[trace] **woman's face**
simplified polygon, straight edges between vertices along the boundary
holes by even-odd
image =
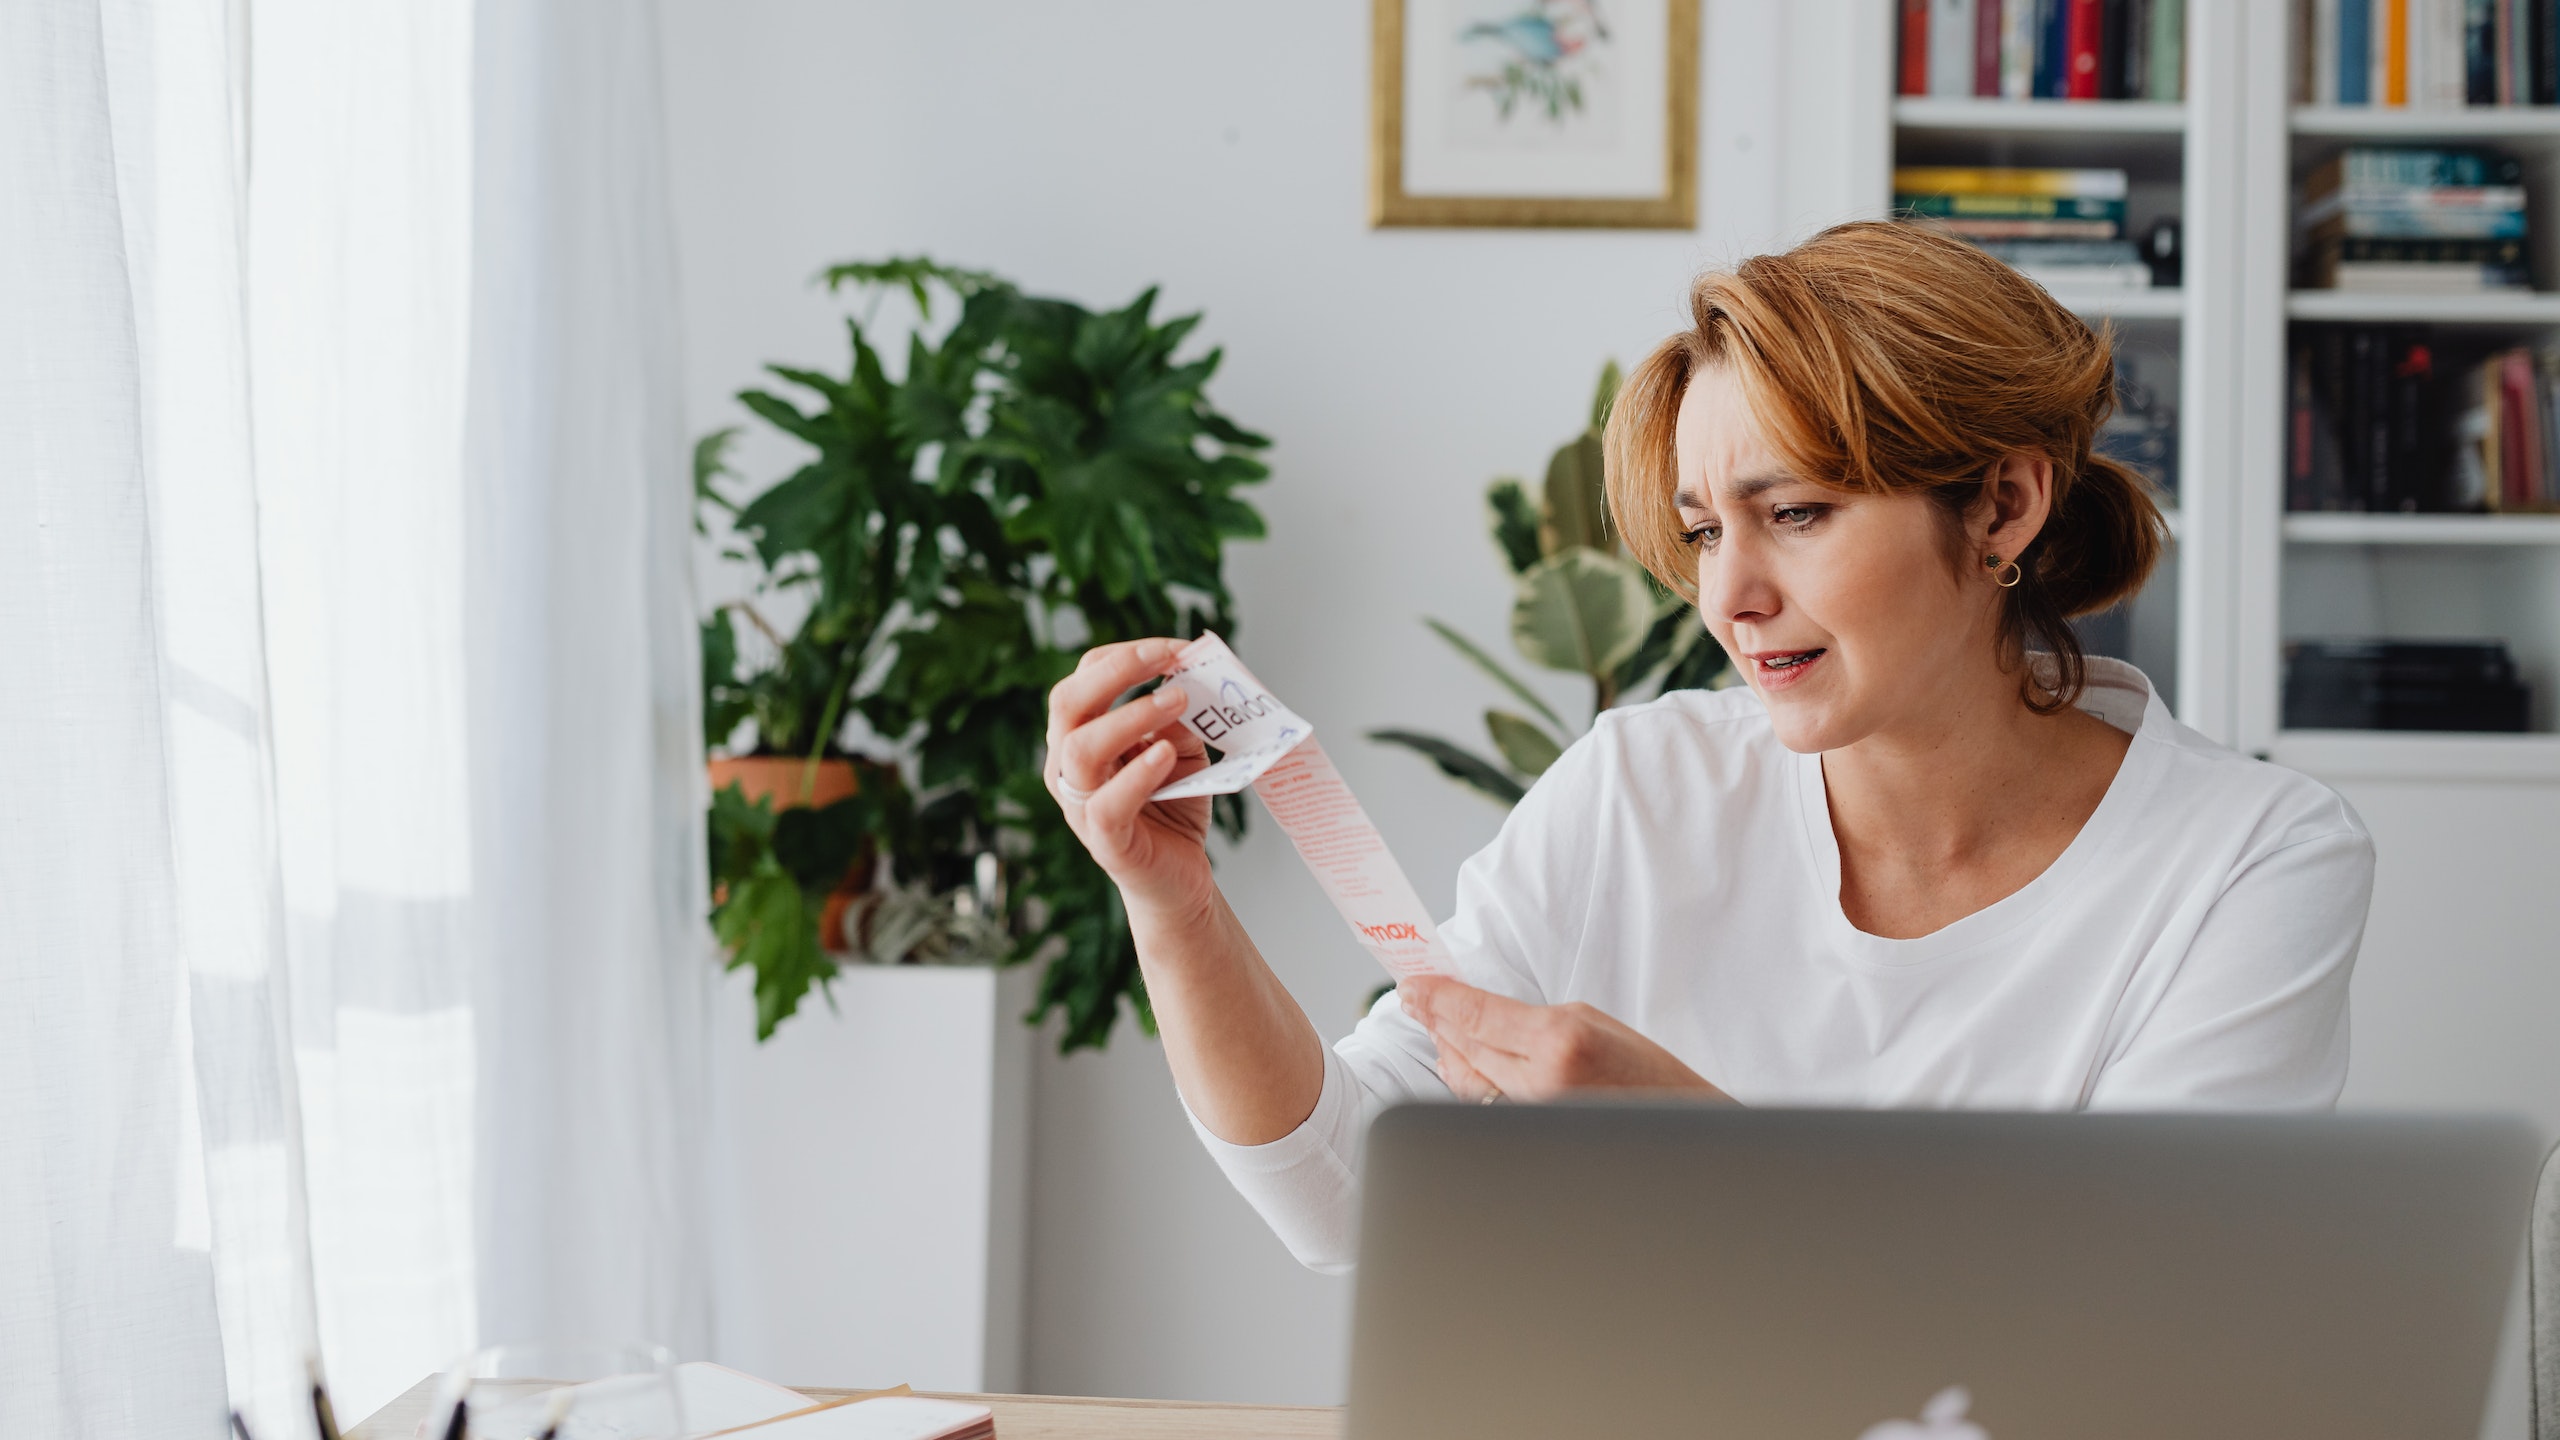
[[[1692,377],[1677,419],[1678,514],[1696,559],[1700,610],[1708,628],[1766,703],[1780,741],[1799,753],[1835,750],[1885,732],[1927,736],[1982,699],[1986,678],[1999,682],[1997,589],[1984,568],[1953,565],[1939,506],[1918,496],[1875,495],[1830,488],[1789,472],[1767,446],[1736,381],[1712,367]]]

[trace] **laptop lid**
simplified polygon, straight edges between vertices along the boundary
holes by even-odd
[[[1407,1105],[1380,1116],[1368,1139],[1348,1430],[1349,1440],[1678,1435],[1763,1440],[2095,1440],[2099,1437],[2370,1440],[2476,1436],[2517,1260],[2539,1145],[2530,1127],[2510,1119],[1789,1111],[1614,1103],[1543,1106]]]

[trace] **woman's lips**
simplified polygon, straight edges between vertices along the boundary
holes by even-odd
[[[1827,654],[1827,648],[1818,647],[1808,649],[1753,652],[1744,657],[1750,662],[1754,684],[1764,692],[1773,692],[1800,684]]]

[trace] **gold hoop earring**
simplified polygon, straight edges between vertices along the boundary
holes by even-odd
[[[2005,589],[2017,586],[2023,580],[2023,568],[2014,560],[2004,561],[1999,555],[1992,554],[1984,556],[1984,565],[1989,569],[1996,584]]]

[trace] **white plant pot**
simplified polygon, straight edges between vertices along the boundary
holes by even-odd
[[[1022,1023],[1037,979],[1031,966],[1008,969],[847,966],[834,984],[835,1008],[813,993],[765,1045],[755,1043],[751,976],[724,976],[712,1048],[713,1155],[715,1358],[784,1384],[883,1386],[904,1382],[925,1390],[1012,1391],[1022,1380],[1032,1030]]]

